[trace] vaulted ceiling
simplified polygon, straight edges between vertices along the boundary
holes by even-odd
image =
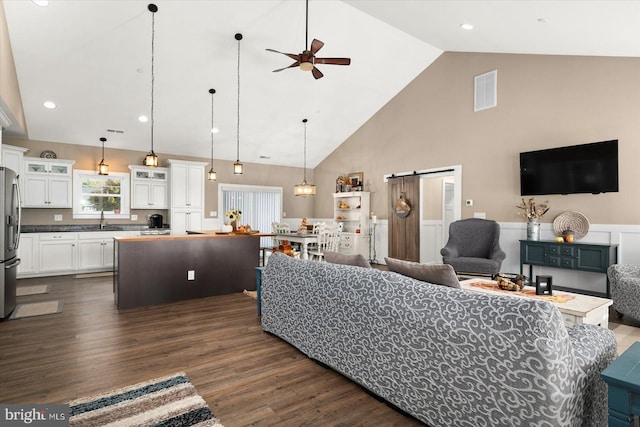
[[[445,51],[491,52],[566,55],[640,56],[640,1],[507,1],[313,0],[309,2],[309,44],[314,37],[326,43],[317,57],[351,57],[350,66],[318,65],[325,77],[315,80],[310,73],[294,68],[275,73],[271,71],[291,65],[292,59],[265,49],[298,54],[305,48],[305,1],[232,0],[224,1],[158,0],[155,21],[154,149],[157,153],[210,157],[211,96],[208,89],[214,88],[214,126],[221,130],[213,136],[216,159],[235,160],[238,139],[241,161],[302,167],[303,118],[307,118],[308,167],[318,164]],[[138,116],[151,114],[151,13],[147,10],[148,1],[125,0],[52,0],[46,8],[27,0],[4,0],[4,4],[26,119],[28,136],[9,128],[6,134],[38,140],[98,146],[100,137],[107,137],[106,147],[147,151],[150,147],[150,122],[139,123]],[[233,36],[239,32],[244,37],[240,44],[240,83],[238,87],[238,43]],[[52,111],[41,106],[48,99],[58,106]],[[473,31],[461,29],[464,23],[474,25]]]

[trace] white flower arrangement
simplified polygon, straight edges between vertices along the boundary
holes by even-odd
[[[542,203],[536,204],[534,198],[530,198],[525,202],[523,197],[521,205],[515,206],[523,211],[518,214],[523,216],[529,220],[539,220],[548,212],[549,208],[546,201]]]

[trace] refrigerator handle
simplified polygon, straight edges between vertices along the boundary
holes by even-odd
[[[7,265],[5,265],[5,269],[10,269],[19,266],[21,263],[21,259],[16,259],[15,261]]]
[[[14,238],[14,248],[18,250],[20,240],[21,230],[21,208],[22,210],[21,202],[21,198],[19,182],[19,175],[16,175],[15,181],[13,183],[16,192],[17,198],[17,209],[18,213],[17,218],[17,229]]]

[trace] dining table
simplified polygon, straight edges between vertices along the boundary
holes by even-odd
[[[312,243],[318,243],[318,238],[317,234],[311,233],[301,233],[296,232],[292,233],[277,233],[273,235],[273,239],[280,242],[287,241],[301,244],[301,259],[308,259],[308,245]]]

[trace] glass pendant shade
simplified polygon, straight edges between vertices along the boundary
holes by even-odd
[[[296,184],[294,187],[294,196],[301,196],[305,197],[309,195],[316,195],[316,186],[312,184],[308,184],[306,180],[306,131],[307,119],[303,119],[302,121],[304,125],[304,157],[303,180],[301,184]]]
[[[243,174],[243,165],[238,159],[234,164],[233,168],[234,174]]]
[[[98,174],[101,175],[108,175],[109,171],[109,167],[108,164],[105,164],[104,159],[104,143],[106,142],[106,138],[102,137],[100,140],[102,144],[102,158],[99,164],[98,165]]]
[[[217,180],[217,175],[216,171],[212,168],[211,168],[208,173],[208,178],[210,181],[214,181]]]
[[[153,150],[146,154],[144,162],[144,166],[151,167],[157,167],[158,165],[158,157],[154,152]]]

